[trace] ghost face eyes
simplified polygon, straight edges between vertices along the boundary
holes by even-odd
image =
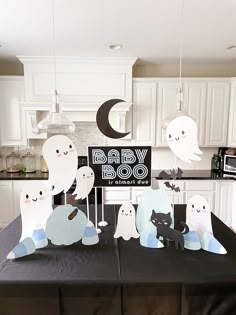
[[[34,203],[38,201],[39,200],[41,201],[45,199],[44,195],[43,197],[43,192],[41,191],[40,190],[38,196],[36,195],[34,195],[31,199],[28,193],[27,195],[26,193],[25,197],[25,201],[24,201],[26,204],[31,203],[32,200]]]
[[[179,133],[176,132],[176,135],[174,136],[171,134],[168,135],[168,139],[170,143],[171,142],[176,141],[177,143],[180,139],[184,139],[188,136],[186,136],[186,132],[183,130]]]
[[[70,153],[72,153],[76,150],[74,150],[72,144],[68,145],[68,150],[66,147],[66,150],[61,150],[61,151],[58,149],[56,149],[56,153],[58,158],[62,157],[63,156],[67,156],[69,152]]]
[[[125,211],[123,208],[121,211],[121,215],[130,216],[134,215],[133,214],[133,212],[134,211],[130,210]]]
[[[200,212],[206,213],[207,212],[206,207],[205,205],[199,207],[195,207],[195,206],[193,203],[191,206],[191,212],[193,212],[202,213]]]

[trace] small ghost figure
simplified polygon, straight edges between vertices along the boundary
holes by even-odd
[[[189,163],[193,160],[194,161],[199,161],[202,159],[196,154],[202,154],[198,146],[197,137],[197,126],[193,119],[187,116],[181,116],[172,120],[169,124],[166,130],[166,138],[168,145],[173,153],[180,159],[185,162]]]
[[[74,198],[77,200],[80,199],[84,199],[88,196],[91,191],[93,187],[95,178],[94,173],[94,172],[91,168],[87,166],[83,166],[78,169],[76,175],[76,188],[74,192],[73,191],[73,195],[77,194],[78,195]]]
[[[63,135],[56,135],[47,139],[44,144],[42,150],[43,156],[48,167],[49,171],[49,176],[48,185],[52,195],[56,195],[63,191],[66,193],[70,188],[74,181],[76,174],[78,163],[77,152],[75,146],[71,140],[67,137]]]
[[[132,204],[130,203],[124,203],[120,208],[118,213],[118,217],[116,231],[113,238],[117,238],[121,237],[125,240],[127,241],[131,238],[138,238],[139,234],[136,229],[135,218],[135,210]]]
[[[52,204],[51,196],[48,191],[46,187],[42,182],[38,181],[29,181],[23,186],[20,197],[20,204],[22,224],[22,233],[20,241],[28,237],[33,237],[33,234],[38,226],[45,230],[47,220],[53,211]]]

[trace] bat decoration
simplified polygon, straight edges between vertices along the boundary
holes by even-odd
[[[162,179],[172,179],[176,180],[177,178],[181,178],[183,173],[182,169],[178,168],[176,172],[175,169],[170,170],[170,174],[169,174],[165,171],[164,170],[160,172],[159,177],[160,178],[156,177],[156,179],[164,178]]]
[[[163,183],[165,184],[167,188],[171,188],[172,192],[174,190],[176,192],[180,192],[180,190],[179,186],[177,186],[174,184],[169,184],[171,183],[167,181]]]

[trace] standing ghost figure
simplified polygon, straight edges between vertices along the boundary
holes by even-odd
[[[135,210],[132,204],[130,203],[124,203],[120,208],[118,213],[118,217],[116,231],[113,238],[117,238],[121,237],[125,240],[127,241],[131,238],[138,238],[139,234],[136,229],[135,218]]]
[[[193,119],[187,116],[181,116],[172,120],[169,124],[166,130],[166,138],[168,145],[173,153],[180,159],[187,163],[191,163],[191,160],[200,161],[201,159],[197,154],[202,154],[198,146],[197,137],[197,126]]]
[[[84,199],[88,196],[91,191],[93,187],[95,178],[93,169],[92,169],[88,166],[83,166],[78,169],[76,173],[76,188],[74,192],[73,191],[73,195],[77,194],[78,195],[74,198],[77,200],[80,199]]]
[[[46,186],[42,182],[38,181],[28,181],[23,187],[20,197],[20,204],[22,224],[22,233],[20,241],[28,237],[32,237],[33,233],[38,226],[45,230],[47,220],[51,213],[53,212],[51,196]]]
[[[67,137],[63,135],[55,135],[46,140],[42,148],[43,156],[47,164],[49,171],[49,178],[48,183],[52,189],[51,194],[54,195],[58,194],[63,191],[66,193],[70,188],[75,178],[78,164],[77,152],[75,146],[71,140]]]
[[[208,203],[206,199],[202,196],[198,195],[194,195],[188,200],[186,212],[186,223],[192,231],[197,231],[200,236],[202,236],[204,232],[206,232],[213,233],[212,229],[211,214],[210,208]]]

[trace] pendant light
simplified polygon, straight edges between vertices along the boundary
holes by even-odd
[[[177,91],[177,98],[176,107],[176,111],[169,115],[162,123],[162,128],[165,129],[166,129],[170,122],[174,119],[180,116],[186,116],[190,117],[184,109],[183,104],[183,97],[182,78],[182,69],[183,49],[183,28],[184,8],[184,0],[182,0],[181,17],[180,36],[180,49],[179,72],[179,87]]]
[[[46,118],[45,118],[38,123],[38,128],[43,132],[45,132],[53,134],[65,134],[74,132],[75,128],[75,126],[73,122],[69,120],[66,116],[61,110],[59,102],[59,98],[56,86],[57,86],[56,68],[56,64],[55,41],[55,23],[54,12],[55,8],[54,4],[54,0],[52,0],[52,19],[53,41],[53,53],[54,75],[54,93],[52,99],[52,104],[50,112],[47,114]]]

